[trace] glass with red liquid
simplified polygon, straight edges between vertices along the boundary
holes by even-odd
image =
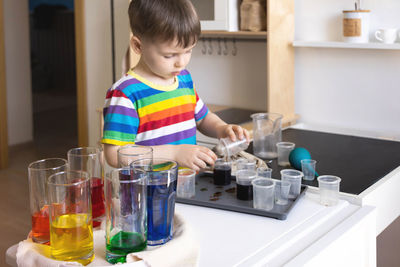
[[[94,147],[80,147],[78,148],[74,148],[69,150],[67,154],[70,170],[77,170],[84,171],[89,173],[91,189],[92,214],[93,220],[93,227],[97,227],[101,225],[101,220],[103,219],[105,210],[104,201],[104,193],[103,186],[104,188],[103,170],[104,168],[102,160],[102,152],[100,148]]]
[[[46,181],[50,175],[67,170],[67,160],[59,158],[49,158],[36,161],[29,164],[28,169],[29,188],[31,217],[32,223],[32,233],[31,231],[32,240],[37,243],[48,244],[50,240],[49,227],[49,208],[47,200]]]

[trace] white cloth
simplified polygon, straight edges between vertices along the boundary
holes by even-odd
[[[174,228],[173,239],[163,245],[154,247],[148,246],[143,252],[132,253],[127,256],[127,263],[121,264],[117,266],[126,267],[156,267],[160,266],[164,267],[173,266],[197,266],[199,251],[198,243],[190,226],[184,221],[183,217],[175,213],[174,220]],[[17,263],[19,267],[58,267],[83,266],[79,263],[75,262],[69,262],[57,261],[50,258],[50,246],[35,243],[29,238],[20,242],[17,250],[16,257]],[[105,234],[104,230],[94,230],[94,248],[95,258],[88,266],[96,266],[100,267],[113,265],[105,261]]]

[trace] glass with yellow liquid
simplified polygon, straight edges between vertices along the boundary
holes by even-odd
[[[93,239],[92,211],[91,207],[90,186],[89,173],[82,171],[65,171],[51,175],[47,181],[48,197],[50,212],[50,235],[51,257],[56,260],[63,261],[75,261],[87,266],[94,258]]]

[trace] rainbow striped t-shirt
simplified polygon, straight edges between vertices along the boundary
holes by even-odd
[[[192,79],[190,74],[187,70],[183,70],[176,78],[174,84],[167,86],[163,86],[157,85],[143,78],[132,71],[130,71],[110,88],[107,92],[103,113],[104,117],[104,126],[102,143],[117,145],[133,144],[149,146],[153,145],[176,144],[196,144],[196,122],[204,118],[208,112],[208,108],[199,97],[195,91]]]

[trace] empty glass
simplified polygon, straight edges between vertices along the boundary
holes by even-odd
[[[153,156],[153,148],[149,146],[144,146],[129,144],[123,146],[119,148],[117,152],[118,160],[118,166],[120,167],[129,166],[133,161],[145,158],[152,158]]]
[[[141,159],[133,162],[130,166],[144,170],[145,170],[148,176],[147,195],[148,228],[148,245],[160,245],[166,243],[172,238],[173,230],[173,221],[176,195],[178,168],[177,162],[168,159],[152,158],[148,159]]]
[[[291,184],[287,181],[275,181],[275,203],[278,205],[284,205],[288,204],[288,197],[290,189]]]
[[[219,140],[219,142],[215,148],[217,156],[223,156],[229,158],[234,155],[235,155],[244,150],[248,148],[249,145],[246,139],[247,138],[244,138],[240,140],[232,141],[228,136],[227,138],[223,138]]]
[[[67,170],[68,165],[67,160],[59,158],[49,158],[36,161],[29,164],[28,169],[30,206],[32,225],[32,240],[35,242],[44,244],[50,242],[49,209],[47,198],[47,190],[46,183],[49,176],[55,173]]]
[[[253,120],[253,147],[254,155],[264,159],[272,159],[277,157],[277,149],[276,144],[282,140],[281,122],[283,117],[281,114],[273,113],[258,113],[250,115]]]
[[[278,158],[278,165],[286,167],[286,166],[290,166],[289,157],[290,152],[295,148],[295,144],[291,142],[280,142],[276,144],[277,148]]]
[[[147,181],[147,175],[145,171],[141,170],[134,170],[130,167],[125,167],[112,170],[106,175],[105,184],[106,220],[106,260],[111,263],[125,262],[127,254],[145,249],[147,245],[147,189],[146,185]]]
[[[257,168],[257,176],[261,178],[271,178],[272,174],[272,169],[267,167],[261,167]]]
[[[316,160],[310,159],[304,159],[302,160],[301,161],[302,171],[304,175],[304,180],[310,180],[308,181],[314,180],[316,172]]]
[[[67,153],[70,170],[80,170],[85,171],[89,173],[91,188],[92,215],[93,219],[93,227],[97,227],[101,225],[101,221],[103,217],[105,210],[104,204],[103,179],[104,170],[103,169],[103,157],[102,152],[99,147],[81,147],[70,149]]]
[[[84,265],[88,264],[93,260],[94,254],[92,216],[90,189],[90,182],[89,173],[82,171],[66,171],[53,174],[48,178],[47,185],[48,201],[50,209],[50,236],[51,258],[61,261],[76,261]]]
[[[340,186],[341,178],[331,175],[324,175],[318,177],[319,188],[320,192],[320,202],[322,205],[329,206],[333,206],[337,204],[339,197],[339,190]]]
[[[179,169],[178,174],[177,195],[177,196],[183,198],[191,198],[195,196],[195,179],[196,173],[194,170],[188,169]]]
[[[303,173],[297,170],[289,169],[283,169],[285,170],[281,170],[281,180],[289,182],[291,184],[289,194],[289,198],[295,198],[300,194],[301,188],[301,180],[303,176]]]
[[[253,207],[257,209],[267,210],[271,210],[274,206],[274,183],[271,179],[263,178],[258,178],[253,180],[252,179],[253,193]]]

